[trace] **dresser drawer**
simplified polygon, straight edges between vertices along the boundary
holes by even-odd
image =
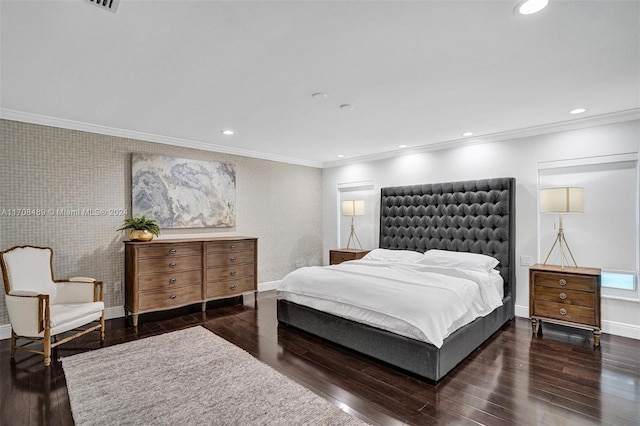
[[[248,277],[253,277],[255,272],[255,264],[243,264],[245,265],[229,266],[223,267],[207,268],[206,273],[205,281],[208,282],[220,280],[237,278]]]
[[[159,274],[140,276],[138,280],[138,287],[139,291],[143,291],[153,289],[167,289],[186,286],[187,285],[200,285],[202,281],[202,274],[200,269],[183,272],[170,272]]]
[[[249,252],[225,253],[215,253],[206,255],[207,263],[207,267],[224,266],[230,266],[234,265],[250,263],[254,263],[255,255],[253,251]]]
[[[193,286],[183,287],[174,289],[164,290],[158,290],[153,292],[143,293],[139,293],[138,297],[139,309],[141,311],[170,308],[198,302],[202,299],[201,290],[201,285],[195,285]]]
[[[534,291],[535,293],[535,299],[536,303],[543,301],[559,303],[567,305],[581,306],[589,308],[595,308],[596,300],[595,293],[591,292],[578,291],[565,289],[558,289],[551,287],[536,286]]]
[[[232,280],[206,283],[206,298],[224,297],[255,290],[254,287],[255,279],[253,276]]]
[[[552,302],[540,302],[536,301],[534,315],[537,316],[572,322],[588,325],[599,326],[596,322],[595,313],[595,309],[579,306],[575,306]]]
[[[592,277],[567,274],[541,273],[535,273],[534,276],[535,285],[555,288],[560,289],[565,289],[586,291],[595,292],[597,283],[596,279]]]
[[[156,245],[139,248],[138,253],[139,258],[159,257],[163,257],[167,256],[171,257],[189,255],[201,255],[202,251],[202,244],[159,244]]]
[[[209,253],[221,252],[228,253],[234,253],[244,251],[254,251],[255,246],[255,242],[250,240],[240,240],[238,241],[210,242],[206,244],[206,252]]]
[[[146,274],[183,271],[193,270],[202,268],[202,260],[201,256],[182,256],[180,257],[173,257],[151,258],[139,259],[138,263],[139,273],[142,275]]]

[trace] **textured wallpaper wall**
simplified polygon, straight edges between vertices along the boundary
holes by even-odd
[[[231,163],[236,170],[236,227],[231,229],[215,229],[163,230],[160,238],[236,235],[254,236],[259,238],[258,282],[279,280],[298,265],[316,265],[322,263],[322,170],[315,168],[136,140],[5,120],[0,121],[0,250],[23,244],[53,247],[55,277],[88,276],[103,280],[106,284],[106,307],[118,307],[124,305],[124,255],[123,234],[115,232],[131,209],[131,153],[144,153]],[[0,292],[0,325],[9,323],[4,300],[4,292]]]

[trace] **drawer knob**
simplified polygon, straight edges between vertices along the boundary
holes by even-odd
[[[565,315],[567,314],[567,310],[565,308],[561,308],[560,310],[560,314],[564,316]]]
[[[169,254],[174,254],[176,253],[176,249],[174,248],[172,248],[169,250]]]
[[[230,289],[233,290],[237,287],[235,286],[237,285],[233,284],[231,286],[230,284]]]
[[[560,278],[559,283],[561,286],[565,286],[567,283],[568,282],[564,279],[561,279]]]
[[[230,249],[233,250],[237,247],[235,246],[237,245],[233,244],[231,246],[230,244]]]
[[[176,267],[176,263],[175,262],[171,262],[169,265],[170,268],[174,268]]]
[[[176,295],[170,295],[170,297],[168,298],[172,299],[176,299]]]
[[[230,275],[233,276],[237,273],[235,272],[237,271],[233,270],[231,272],[230,270]]]
[[[567,295],[563,292],[559,294],[560,299],[565,300],[567,297]]]
[[[230,260],[231,262],[235,262],[236,260],[236,258],[235,257],[231,257]]]
[[[172,278],[168,281],[172,284],[176,283],[177,279],[176,281],[176,278]]]

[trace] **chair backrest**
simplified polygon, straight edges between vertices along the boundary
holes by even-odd
[[[0,253],[0,261],[2,268],[6,295],[13,291],[33,291],[42,294],[49,294],[51,298],[55,298],[56,287],[55,287],[52,269],[52,249],[48,248],[29,246],[19,246]]]

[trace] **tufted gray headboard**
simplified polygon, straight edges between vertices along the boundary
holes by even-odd
[[[497,268],[505,281],[504,297],[511,296],[515,302],[515,178],[496,178],[491,179],[381,188],[380,238],[380,248],[413,250],[423,252],[432,249],[480,253],[496,257],[500,262]]]

